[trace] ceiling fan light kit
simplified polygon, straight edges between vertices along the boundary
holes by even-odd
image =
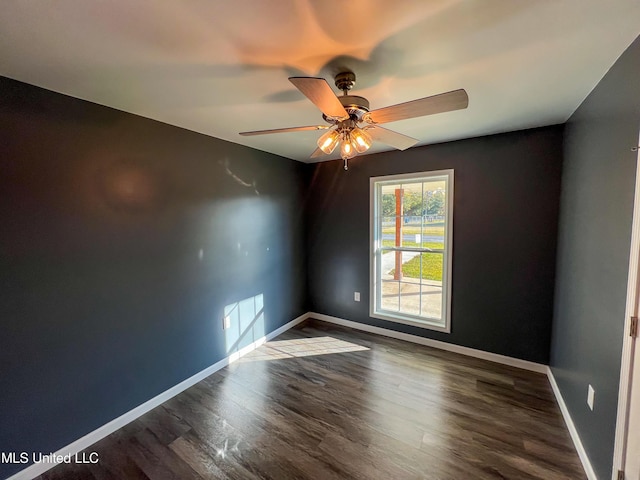
[[[387,144],[400,150],[404,150],[418,143],[418,140],[381,127],[379,124],[461,109],[468,108],[468,97],[466,91],[461,89],[371,111],[369,109],[369,101],[363,97],[348,94],[355,83],[356,77],[353,72],[341,72],[335,76],[335,86],[343,92],[343,96],[337,97],[325,79],[309,77],[290,77],[290,82],[322,111],[324,120],[330,125],[297,127],[245,132],[239,133],[244,136],[298,131],[330,129],[317,140],[317,148],[310,157],[315,158],[323,154],[330,155],[340,144],[340,153],[344,163],[344,169],[348,169],[347,160],[360,153],[364,153],[371,147],[374,140]]]
[[[357,126],[357,122],[351,118],[340,122],[333,128],[321,136],[317,142],[318,147],[323,153],[328,155],[332,153],[340,143],[340,149],[341,157],[345,162],[345,170],[348,169],[346,160],[353,158],[356,154],[365,152],[372,146],[372,140],[369,134],[364,129]]]

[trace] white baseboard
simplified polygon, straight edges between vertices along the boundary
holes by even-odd
[[[144,403],[55,452],[54,456],[74,455],[79,452],[86,449],[95,443],[138,418],[144,414],[204,379],[265,343],[308,318],[309,314],[305,313],[293,320],[247,346],[234,353],[156,396]],[[30,466],[5,480],[30,480],[42,474],[56,465],[55,463],[37,463]]]
[[[589,480],[598,480],[580,438],[558,386],[552,371],[551,368],[547,367],[547,375],[565,422],[586,474]]]
[[[402,340],[456,353],[468,356],[486,360],[519,368],[540,373],[547,374],[548,367],[542,364],[466,347],[435,340],[374,326],[327,315],[309,312],[307,318],[314,318],[323,321],[352,328]]]

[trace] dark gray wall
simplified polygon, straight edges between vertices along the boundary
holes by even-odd
[[[0,78],[0,433],[0,451],[51,452],[75,440],[226,356],[228,351],[251,342],[253,335],[269,332],[307,311],[303,207],[306,178],[303,164],[6,79]],[[264,313],[236,346],[237,334],[222,330],[223,307],[263,294]],[[2,464],[0,479],[24,466]],[[243,311],[243,321],[250,322],[254,312]]]
[[[317,164],[311,181],[309,211],[309,298],[312,311],[492,352],[543,363],[548,363],[553,302],[554,273],[562,147],[562,127],[557,126],[415,148],[402,152],[384,153],[354,158],[347,173],[343,170],[341,161]],[[369,318],[369,177],[450,168],[455,169],[452,308],[451,333],[446,334]],[[353,291],[362,292],[361,303],[353,302]]]
[[[629,149],[637,144],[640,124],[640,39],[636,39],[577,110],[566,125],[559,232],[556,295],[552,341],[551,366],[559,387],[594,468],[600,479],[610,478],[614,443],[629,256],[636,166],[636,154]],[[586,404],[588,383],[595,388],[595,409],[591,412]]]

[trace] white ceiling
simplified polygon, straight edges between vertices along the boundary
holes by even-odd
[[[239,131],[322,124],[321,114],[286,79],[290,76],[322,76],[333,86],[332,76],[344,66],[358,75],[353,93],[368,97],[373,109],[464,87],[470,97],[469,109],[392,123],[384,126],[419,139],[420,145],[564,122],[574,111],[629,44],[640,34],[640,0],[415,0],[152,0],[2,0],[0,22],[0,74],[42,87],[297,160],[307,161],[321,132],[298,132],[255,137],[239,137]],[[370,152],[390,149],[378,144]]]

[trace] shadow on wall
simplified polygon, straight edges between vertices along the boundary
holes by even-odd
[[[168,201],[168,192],[171,184],[166,174],[162,175],[154,166],[153,158],[137,158],[117,159],[111,160],[96,172],[94,180],[95,186],[92,190],[101,193],[106,204],[114,210],[121,212],[137,213],[162,209]],[[234,180],[236,184],[249,189],[258,196],[257,180],[246,181],[231,170],[230,160],[226,157],[218,161],[227,176]]]

